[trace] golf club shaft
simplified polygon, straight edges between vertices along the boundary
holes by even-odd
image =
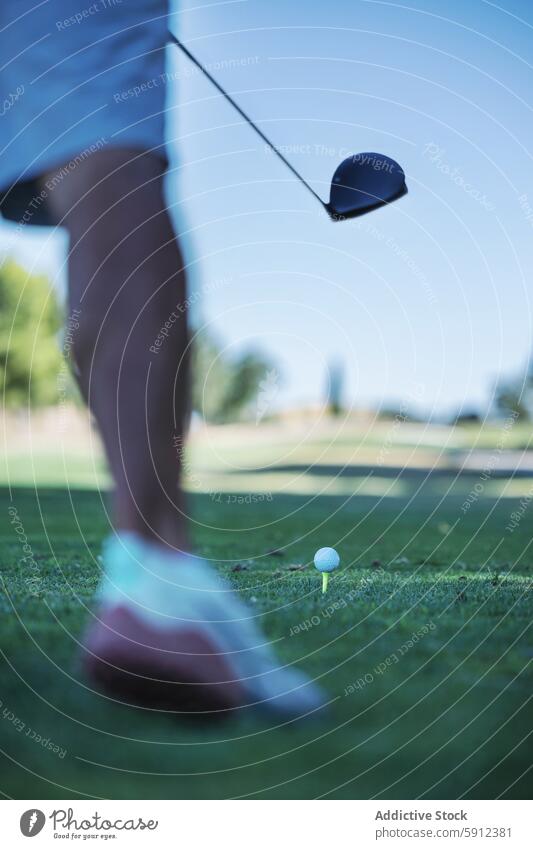
[[[184,45],[173,33],[169,32],[169,38],[188,58],[204,75],[232,106],[270,148],[294,175],[312,194],[320,203],[323,207],[327,206],[321,198],[297,171],[292,165],[236,102],[232,98],[200,62]]]

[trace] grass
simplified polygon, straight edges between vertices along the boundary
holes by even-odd
[[[404,466],[406,446],[388,446],[387,465],[368,472],[381,442],[344,439],[344,447],[309,443],[295,448],[285,435],[277,448],[262,449],[261,463],[272,463],[266,472],[253,468],[253,446],[243,458],[242,443],[228,432],[215,454],[247,468],[236,473],[200,450],[190,488],[195,537],[200,552],[211,558],[253,608],[284,661],[298,663],[325,687],[333,701],[328,716],[314,722],[281,724],[260,717],[244,716],[210,728],[186,724],[173,716],[125,707],[91,691],[79,673],[77,648],[98,579],[98,551],[108,527],[104,501],[96,490],[77,487],[74,473],[65,487],[60,456],[44,475],[48,486],[28,486],[31,470],[18,458],[0,495],[1,628],[0,732],[2,792],[13,798],[374,798],[528,798],[531,790],[531,703],[531,532],[527,496],[532,482],[492,473],[466,511],[465,500],[481,480],[479,473],[429,472],[420,458],[400,474],[389,471]],[[291,569],[309,562],[316,547],[334,544],[342,555],[342,569],[333,576],[326,600],[320,595],[320,579],[313,567]],[[10,520],[9,507],[16,509],[36,566],[21,564],[21,543]],[[308,457],[322,455],[322,467],[308,470]],[[523,513],[514,531],[508,531],[511,513]],[[433,466],[435,447],[427,447],[426,466]]]

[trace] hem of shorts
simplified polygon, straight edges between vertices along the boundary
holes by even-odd
[[[21,196],[27,197],[26,210],[46,187],[38,187],[37,183],[45,174],[60,168],[74,159],[90,147],[96,145],[102,136],[94,139],[65,148],[63,152],[55,153],[45,160],[28,169],[23,176],[3,178],[0,184],[0,207],[1,217],[15,223],[20,222],[24,214],[20,212],[24,205]],[[91,152],[90,157],[101,150],[115,149],[119,148],[129,150],[152,153],[162,159],[166,171],[169,162],[165,141],[158,145],[153,144],[153,137],[149,140],[145,137],[136,137],[131,135],[126,138],[113,138],[104,145],[96,150]],[[46,211],[46,202],[43,202],[41,214],[32,215],[32,225],[49,226],[48,215]]]

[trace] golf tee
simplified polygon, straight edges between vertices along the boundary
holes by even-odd
[[[327,591],[328,585],[329,573],[327,572],[323,572],[322,575],[322,592],[324,595]]]

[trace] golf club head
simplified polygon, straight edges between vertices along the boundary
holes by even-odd
[[[354,154],[343,161],[335,171],[332,180],[329,203],[324,205],[333,220],[342,220],[364,214],[398,199],[407,193],[404,171],[396,161],[382,154],[370,152]]]

